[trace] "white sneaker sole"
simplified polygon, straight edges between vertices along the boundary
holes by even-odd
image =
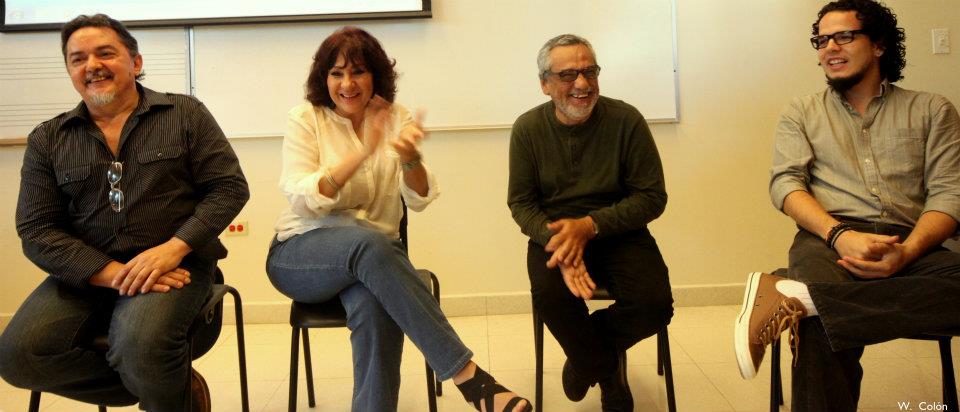
[[[750,350],[750,340],[749,333],[750,319],[756,298],[756,293],[762,272],[753,272],[748,275],[747,286],[744,293],[744,297],[740,313],[735,321],[735,351],[741,375],[745,379],[751,379],[756,376],[757,370],[754,366]]]

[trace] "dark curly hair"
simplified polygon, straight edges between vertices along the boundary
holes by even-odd
[[[332,109],[336,106],[330,97],[327,85],[327,78],[329,70],[334,66],[339,55],[343,54],[346,60],[354,65],[363,67],[370,72],[373,78],[374,93],[389,102],[393,102],[396,94],[396,84],[397,74],[394,69],[395,60],[388,58],[379,41],[367,32],[359,28],[347,26],[336,31],[324,40],[315,54],[305,86],[306,92],[306,99],[315,106],[325,106]]]
[[[888,82],[895,82],[903,78],[902,71],[905,66],[905,33],[903,29],[897,26],[897,19],[895,14],[886,6],[873,0],[838,0],[825,5],[820,11],[816,20],[812,26],[812,34],[815,36],[819,34],[819,23],[825,14],[835,11],[855,11],[858,19],[861,23],[863,32],[885,52],[880,58],[880,73]]]

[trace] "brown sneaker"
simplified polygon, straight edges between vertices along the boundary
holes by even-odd
[[[209,389],[207,384],[199,372],[194,369],[192,369],[190,386],[191,404],[191,412],[211,412],[211,402]]]
[[[735,351],[741,375],[745,379],[751,379],[756,375],[766,350],[766,346],[778,339],[784,330],[790,329],[790,346],[795,355],[797,343],[796,336],[800,319],[806,315],[806,311],[802,303],[797,298],[788,298],[776,289],[775,284],[785,278],[755,271],[749,275],[741,311],[735,322]]]

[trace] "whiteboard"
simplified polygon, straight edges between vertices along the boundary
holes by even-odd
[[[434,16],[431,20],[363,22],[361,26],[379,39],[390,57],[396,59],[399,77],[397,101],[409,108],[423,107],[427,112],[426,127],[433,129],[447,129],[507,127],[523,112],[549,99],[540,90],[535,54],[546,40],[561,33],[574,33],[589,39],[594,46],[602,71],[599,81],[601,94],[633,103],[648,119],[675,121],[678,117],[673,0],[609,0],[590,2],[567,0],[440,0],[432,2]],[[304,85],[312,57],[321,41],[343,24],[329,23],[291,24],[287,25],[195,27],[196,76],[197,96],[209,107],[229,137],[282,135],[287,110],[303,101]]]
[[[426,127],[436,129],[508,128],[520,114],[549,99],[540,90],[535,57],[545,40],[566,32],[581,35],[592,42],[602,70],[599,80],[601,94],[634,104],[650,121],[676,121],[678,117],[675,19],[675,0],[608,0],[589,2],[569,0],[433,0],[433,19],[365,21],[354,22],[380,39],[389,56],[396,59],[399,77],[397,101],[411,109],[423,107],[427,112]],[[133,30],[145,59],[146,86],[161,91],[186,92],[192,76],[196,96],[207,105],[229,137],[282,136],[287,110],[303,101],[305,80],[314,54],[321,41],[344,23],[315,22],[309,23],[209,26],[188,29]],[[80,99],[71,86],[60,56],[58,33],[0,33],[0,138],[22,138],[37,124],[75,106]],[[192,73],[187,45],[192,29]]]
[[[73,86],[67,73],[60,47],[59,32],[36,32],[32,33],[10,33],[0,34],[0,139],[21,139],[40,123],[66,111],[72,110],[81,100]],[[161,30],[132,30],[144,60],[145,86],[158,91],[184,93],[188,90],[187,49],[186,35],[184,29],[165,29]]]
[[[90,15],[103,13],[123,22],[128,28],[141,27],[176,27],[212,24],[229,24],[259,22],[324,21],[352,19],[407,18],[421,18],[430,17],[429,0],[329,0],[313,1],[293,0],[246,1],[226,0],[94,0],[0,0],[0,31],[23,31],[58,30],[61,25],[82,14]]]

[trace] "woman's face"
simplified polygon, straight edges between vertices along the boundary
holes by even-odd
[[[336,113],[355,122],[362,120],[366,107],[373,95],[373,75],[364,67],[348,62],[342,52],[338,57],[333,67],[329,69],[327,77],[327,86],[330,97],[334,104]]]

